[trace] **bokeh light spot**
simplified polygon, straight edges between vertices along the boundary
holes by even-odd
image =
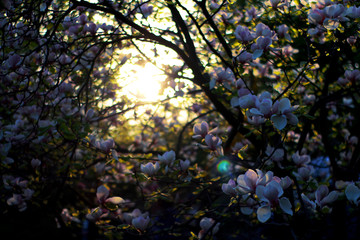
[[[224,174],[229,173],[229,172],[231,168],[231,163],[227,160],[221,160],[217,165],[217,171],[221,173],[222,174]]]

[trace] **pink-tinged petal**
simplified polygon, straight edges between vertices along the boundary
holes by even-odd
[[[278,199],[278,195],[279,193],[277,189],[273,186],[269,184],[269,185],[266,186],[264,190],[264,197],[272,204],[276,203]]]
[[[236,182],[232,179],[230,179],[227,184],[231,187],[233,188],[236,187]]]
[[[283,189],[286,189],[291,186],[293,182],[290,178],[291,177],[285,176],[287,177],[281,178],[280,184]]]
[[[286,213],[292,216],[293,214],[293,212],[291,208],[292,208],[290,201],[285,197],[284,197],[280,199],[279,202],[280,208]]]
[[[239,175],[237,179],[237,181],[238,185],[242,186],[246,186],[246,184],[245,179],[244,181],[245,175],[243,174],[241,175]]]
[[[205,230],[203,231],[208,231],[214,224],[215,223],[214,219],[205,217],[201,219],[200,224],[201,229]]]
[[[271,216],[271,210],[269,206],[262,206],[257,209],[257,216],[258,220],[262,223],[265,223]]]
[[[109,195],[109,190],[106,186],[102,185],[97,188],[97,192],[96,195],[98,200],[101,201],[105,200]]]
[[[279,129],[277,130],[282,130],[287,124],[287,120],[285,116],[283,115],[272,115],[271,119],[274,124],[275,128]]]
[[[272,182],[273,177],[273,173],[272,171],[268,171],[265,175],[265,176],[261,178],[261,182],[265,181],[264,182],[264,184],[266,184],[270,182],[271,180]]]
[[[254,170],[250,169],[245,173],[245,177],[244,180],[247,186],[251,189],[255,190],[257,181],[258,180],[258,176]]]
[[[107,203],[109,202],[115,204],[115,205],[120,204],[124,202],[124,201],[125,200],[120,197],[113,197],[106,199],[105,203],[106,202]]]
[[[145,218],[142,216],[138,216],[140,217],[137,217],[132,220],[132,224],[134,227],[139,229],[143,231],[145,230],[150,222],[150,218],[148,216]]]
[[[345,190],[345,194],[348,200],[357,205],[358,205],[358,200],[360,196],[360,189],[353,183],[352,183],[348,185]]]
[[[207,133],[209,130],[209,126],[207,122],[203,121],[200,126],[202,134],[203,133]]]
[[[234,195],[232,196],[236,195],[236,192],[234,188],[236,187],[236,184],[234,180],[230,179],[228,183],[226,184],[222,184],[222,190],[225,194],[230,195]]]

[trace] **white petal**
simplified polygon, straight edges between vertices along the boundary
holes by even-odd
[[[303,200],[306,205],[312,207],[310,208],[315,209],[316,207],[316,206],[315,202],[312,201],[303,193],[302,192],[301,196]]]
[[[271,210],[269,206],[263,206],[257,209],[257,217],[259,221],[263,223],[267,221],[271,216]]]
[[[350,184],[346,187],[345,194],[348,200],[356,204],[357,204],[357,200],[359,199],[360,195],[360,189],[356,186],[355,185],[353,182],[352,184]]]
[[[256,108],[252,108],[250,109],[250,113],[251,113],[256,116],[263,116],[263,113],[261,112]]]
[[[254,51],[252,58],[254,60],[261,56],[263,54],[263,50],[262,49],[258,49]]]
[[[106,199],[109,195],[109,190],[106,186],[102,185],[98,187],[97,190],[97,194],[96,192],[97,199]]]
[[[291,104],[290,105],[290,100],[288,98],[284,98],[280,100],[279,105],[279,109],[281,113],[290,108]]]
[[[286,213],[292,216],[293,214],[293,212],[291,208],[292,207],[290,201],[285,197],[284,197],[280,199],[279,202],[280,208]]]
[[[265,187],[261,185],[260,185],[256,187],[256,194],[258,198],[262,201],[266,201],[268,200],[264,197],[264,193]]]
[[[253,213],[253,209],[249,207],[241,207],[240,210],[244,215],[249,215]]]
[[[274,125],[278,130],[282,130],[286,125],[287,124],[287,120],[285,116],[283,115],[272,115],[271,120],[273,121]]]
[[[215,79],[211,79],[210,84],[210,90],[214,88],[216,81]]]
[[[339,195],[337,191],[333,191],[329,193],[321,202],[322,204],[326,204],[331,203],[337,200],[337,199]]]
[[[112,198],[108,198],[105,202],[109,202],[117,205],[118,204],[122,203],[125,201],[120,197],[110,197]]]

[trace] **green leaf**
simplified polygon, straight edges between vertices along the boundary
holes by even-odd
[[[65,139],[70,140],[75,140],[76,138],[76,137],[72,132],[70,128],[63,122],[59,124],[59,130]]]
[[[311,120],[315,120],[316,118],[316,117],[306,114],[303,115],[303,116]]]

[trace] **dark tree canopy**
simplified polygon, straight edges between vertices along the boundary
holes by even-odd
[[[359,115],[360,97],[359,43],[360,23],[360,3],[354,0],[248,0],[150,0],[146,1],[128,0],[111,1],[55,0],[5,0],[0,3],[0,173],[3,183],[0,188],[1,232],[14,238],[101,239],[333,239],[355,239],[359,235],[360,169]]]

